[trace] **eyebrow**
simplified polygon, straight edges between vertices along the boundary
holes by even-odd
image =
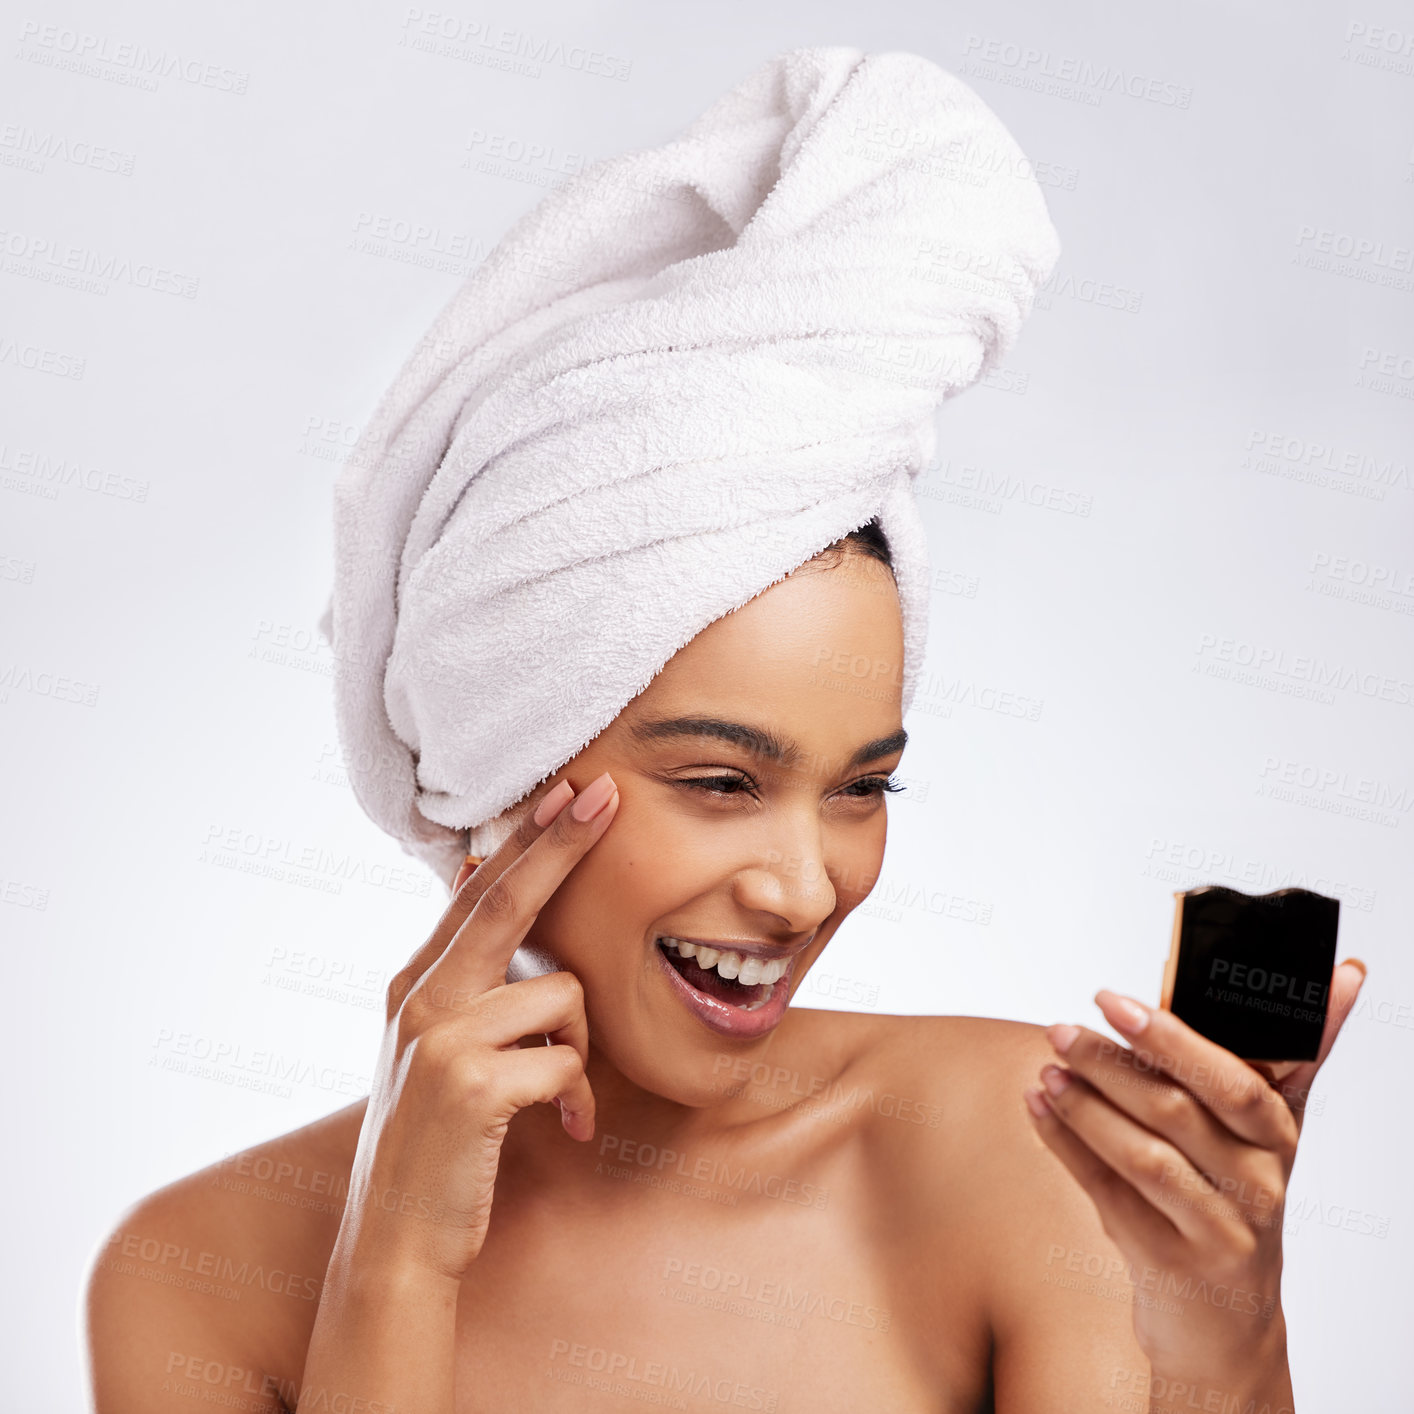
[[[714,717],[686,716],[671,718],[648,719],[631,724],[629,734],[640,742],[648,743],[685,737],[703,737],[723,740],[786,767],[797,763],[803,754],[797,744],[766,729]],[[854,752],[844,766],[847,771],[904,749],[908,739],[907,731],[901,730],[866,743]]]

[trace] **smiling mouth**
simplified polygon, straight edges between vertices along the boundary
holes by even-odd
[[[670,937],[661,937],[656,945],[687,984],[706,995],[747,1012],[757,1011],[771,1000],[775,990],[789,970],[788,959],[765,961],[724,950],[707,948]]]

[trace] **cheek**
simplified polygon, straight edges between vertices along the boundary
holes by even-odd
[[[886,826],[882,821],[876,826],[872,824],[858,827],[842,837],[827,853],[826,866],[837,896],[838,906],[846,910],[856,908],[874,888],[884,862]]]
[[[669,900],[680,874],[670,863],[676,853],[660,832],[620,817],[563,880],[542,909],[528,937],[567,962],[586,961],[635,938],[673,904]]]

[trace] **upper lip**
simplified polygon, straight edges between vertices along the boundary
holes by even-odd
[[[697,945],[727,951],[731,951],[768,960],[778,959],[787,960],[804,950],[817,935],[813,930],[805,939],[785,946],[754,940],[708,939],[684,935],[663,933],[656,935],[655,942],[665,937],[670,937]]]

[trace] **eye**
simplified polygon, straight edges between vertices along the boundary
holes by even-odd
[[[901,792],[906,788],[892,776],[876,776],[862,778],[846,788],[846,794],[855,794],[857,798],[866,798],[870,796],[881,796],[885,793]]]
[[[676,783],[693,788],[701,789],[711,794],[728,795],[749,791],[754,784],[749,777],[720,775],[700,778],[683,778]]]
[[[748,777],[721,775],[708,777],[681,779],[678,784],[718,795],[732,795],[751,791],[755,784]],[[866,799],[870,797],[880,797],[884,794],[902,791],[906,788],[891,776],[875,775],[859,779],[846,787],[842,793],[856,799]]]

